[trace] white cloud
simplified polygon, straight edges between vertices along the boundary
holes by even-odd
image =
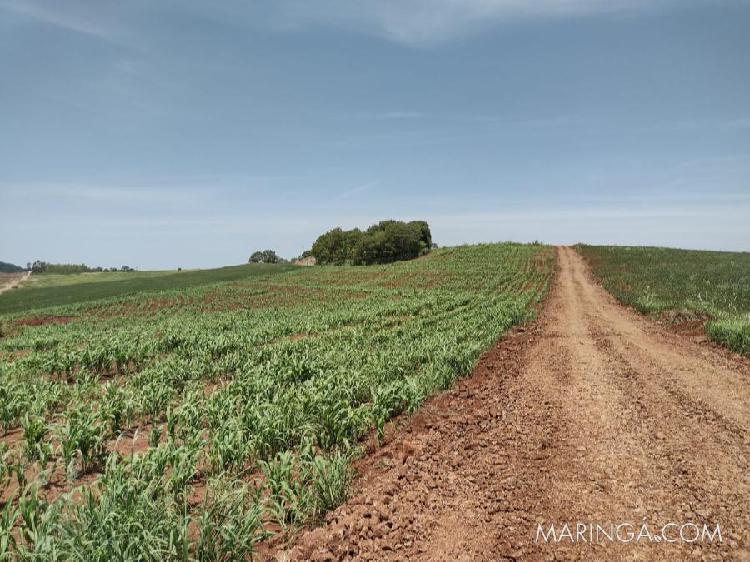
[[[409,111],[392,111],[380,114],[376,117],[383,119],[417,119],[422,118],[426,116],[423,112]]]
[[[84,3],[79,0],[67,2],[64,7],[60,1],[51,2],[47,0],[0,0],[0,12],[5,11],[25,19],[57,27],[68,31],[98,38],[114,43],[119,43],[118,32],[114,23],[116,19],[115,11],[105,7],[105,3],[93,6],[88,3]]]
[[[92,205],[99,209],[106,209],[128,205],[148,205],[152,210],[159,207],[192,209],[197,205],[204,205],[217,195],[221,188],[217,186],[183,186],[172,188],[157,185],[149,186],[115,186],[78,183],[30,182],[0,182],[0,193],[7,202],[11,201],[25,208],[33,208],[37,202],[42,201],[50,205]]]
[[[679,4],[678,0],[314,0],[225,0],[221,2],[204,2],[197,0],[161,0],[159,9],[168,12],[188,12],[202,18],[251,27],[269,27],[278,31],[292,31],[315,25],[335,27],[352,32],[372,35],[396,42],[415,46],[426,45],[478,32],[506,22],[527,19],[574,17],[597,15],[630,14],[659,9],[668,4]],[[146,21],[155,8],[155,3],[144,0],[130,0],[126,2],[91,2],[83,0],[0,0],[0,9],[36,21],[133,47],[137,46],[138,22]],[[708,2],[708,0],[683,0],[683,3]]]
[[[750,128],[750,116],[741,116],[733,118],[710,118],[682,120],[666,126],[667,130],[682,131],[716,130],[721,131],[740,131]]]
[[[377,186],[379,182],[375,181],[371,181],[363,184],[358,185],[343,192],[339,194],[330,201],[333,202],[337,202],[352,198],[357,195],[365,192]]]
[[[293,28],[313,24],[331,25],[351,30],[373,34],[398,42],[415,45],[428,44],[479,31],[505,21],[533,18],[573,17],[597,14],[631,13],[658,7],[674,0],[326,0],[314,2],[307,0],[275,0],[271,20],[280,28]]]

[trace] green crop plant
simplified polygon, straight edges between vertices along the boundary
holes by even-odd
[[[166,488],[172,495],[176,501],[183,501],[189,491],[189,485],[196,475],[198,465],[205,446],[205,440],[196,434],[189,439],[183,444],[178,446],[171,442],[172,453],[170,461],[170,468],[167,479]]]
[[[158,447],[163,431],[161,427],[158,426],[154,426],[149,433],[148,443],[149,447],[154,448]]]
[[[182,504],[177,503],[164,491],[159,479],[151,478],[155,475],[145,466],[146,460],[131,464],[111,457],[101,480],[94,488],[83,488],[81,501],[67,502],[54,534],[54,542],[61,560],[74,560],[82,562],[88,560],[156,561],[161,560],[185,561],[190,559],[188,533],[190,518]]]
[[[214,472],[217,473],[227,470],[237,470],[242,468],[247,457],[249,450],[247,437],[244,429],[237,418],[228,418],[226,423],[214,431],[210,443],[210,448],[208,454],[209,461]]]
[[[240,560],[252,555],[255,544],[270,534],[262,528],[263,509],[260,502],[259,491],[240,481],[217,479],[210,482],[206,492],[200,515],[197,521],[199,530],[199,538],[196,548],[196,559],[203,561],[219,561]]]
[[[19,497],[17,509],[19,537],[18,552],[22,560],[60,560],[55,551],[53,536],[59,515],[58,505],[50,505],[41,497],[37,485],[32,485]]]
[[[101,394],[101,398],[99,402],[99,416],[102,421],[109,426],[110,436],[116,436],[127,424],[131,422],[134,414],[134,404],[128,392],[118,385],[109,382],[104,385]]]
[[[16,522],[19,516],[18,509],[13,497],[6,501],[4,506],[0,512],[0,562],[6,562],[14,559],[17,545],[15,532]]]
[[[260,461],[260,466],[264,476],[268,494],[266,500],[269,512],[277,523],[283,526],[298,524],[310,517],[317,517],[338,505],[346,499],[353,476],[349,455],[338,451],[326,454],[316,454],[312,438],[304,438],[298,454],[288,451],[278,453],[274,458],[267,461]]]
[[[318,445],[324,449],[328,450],[338,446],[349,446],[361,434],[366,422],[366,418],[362,409],[353,408],[350,402],[345,400],[320,400],[314,405],[313,422],[313,429]]]
[[[267,461],[260,461],[260,466],[264,475],[268,489],[267,505],[270,513],[276,522],[283,526],[300,523],[306,519],[311,513],[311,490],[305,487],[303,479],[299,477],[299,468],[294,455],[291,451],[278,452],[274,458]]]
[[[310,508],[312,516],[319,516],[334,508],[340,504],[347,498],[353,475],[349,456],[337,451],[327,456],[317,454],[307,459],[303,457],[301,466],[302,474],[302,479],[310,489],[311,503]]]
[[[6,376],[0,379],[0,423],[5,431],[15,427],[20,421],[22,414],[30,410],[32,401],[32,385],[13,380]]]
[[[68,474],[71,480],[77,476],[91,471],[100,466],[104,459],[106,450],[105,445],[105,438],[108,432],[106,427],[101,421],[98,415],[91,408],[79,407],[67,413],[65,425],[60,428],[60,438],[62,458]]]
[[[10,484],[13,475],[15,478],[17,490],[25,490],[27,483],[25,470],[26,466],[23,459],[18,455],[10,453],[6,453],[3,458],[3,471],[7,476],[5,479],[6,486]]]
[[[12,454],[7,443],[0,443],[0,488],[4,488],[9,482],[12,476],[11,459]]]
[[[43,440],[47,434],[48,430],[45,419],[41,417],[25,415],[21,422],[24,436],[24,449],[27,459],[32,460],[39,460],[40,456],[44,454],[44,445]]]

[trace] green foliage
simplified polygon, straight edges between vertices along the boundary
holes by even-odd
[[[17,513],[19,517],[18,527],[20,542],[18,546],[19,558],[23,560],[58,560],[53,543],[54,528],[57,522],[58,510],[39,497],[37,485],[32,485],[29,490],[25,490],[18,500],[18,506]]]
[[[270,534],[263,530],[262,521],[263,511],[258,491],[241,481],[216,479],[208,487],[198,522],[200,536],[197,546],[197,559],[203,561],[242,560],[253,554],[255,544]]]
[[[412,259],[429,252],[432,247],[432,238],[428,224],[424,221],[407,222],[388,220],[372,226],[363,232],[358,229],[347,231],[336,228],[320,236],[313,245],[311,252],[319,264],[340,265],[348,264],[357,265],[383,264],[396,261]]]
[[[52,534],[55,546],[62,560],[95,561],[119,560],[130,561],[189,560],[188,526],[190,519],[183,504],[177,503],[166,490],[160,472],[165,468],[163,450],[156,453],[137,457],[131,462],[119,460],[116,456],[111,456],[100,482],[94,488],[82,488],[82,498],[79,502],[63,501],[65,509]]]
[[[249,452],[249,445],[245,431],[238,418],[231,417],[222,424],[213,434],[210,445],[209,458],[213,471],[219,473],[229,469],[237,470],[242,468]]]
[[[13,560],[17,545],[14,529],[19,516],[18,510],[12,498],[6,501],[0,515],[0,561]]]
[[[303,457],[301,477],[309,488],[311,497],[309,507],[312,516],[317,517],[338,506],[346,500],[353,477],[353,471],[351,467],[349,456],[337,451],[327,456],[319,455]]]
[[[68,275],[89,272],[100,272],[104,269],[100,267],[90,267],[84,264],[55,264],[36,259],[30,266],[32,273],[36,275],[41,274],[49,274]],[[135,271],[126,266],[123,266],[122,271]]]
[[[311,439],[302,444],[299,454],[295,454],[290,451],[279,452],[273,459],[260,462],[268,492],[266,503],[269,511],[276,522],[284,527],[299,524],[312,517],[318,517],[343,502],[348,494],[353,475],[349,456],[338,451],[326,455],[315,454]]]
[[[105,440],[108,430],[96,412],[84,404],[69,411],[65,418],[65,423],[60,430],[61,455],[69,477],[71,480],[80,474],[89,472],[97,468],[104,461],[106,449]]]
[[[117,385],[110,383],[106,383],[103,387],[100,400],[99,417],[105,424],[109,425],[109,433],[113,436],[120,432],[126,424],[131,422],[134,414],[135,406],[132,396],[128,391]]]
[[[323,265],[341,265],[353,263],[354,259],[355,248],[359,243],[364,234],[358,229],[345,231],[338,227],[329,231],[317,238],[312,247],[311,253],[316,259],[318,264]]]
[[[47,425],[44,417],[35,416],[26,414],[20,423],[24,434],[25,454],[28,460],[40,460],[44,465],[51,454],[51,447],[49,443],[45,443],[44,439],[47,434]]]
[[[262,251],[256,251],[251,255],[249,259],[249,263],[258,263],[273,264],[284,263],[287,261],[277,255],[275,251],[271,250],[264,250]]]
[[[750,318],[747,314],[744,318],[737,318],[712,321],[707,324],[706,329],[709,336],[714,340],[726,346],[735,352],[750,356]]]
[[[580,245],[578,249],[587,259],[607,290],[621,301],[632,306],[643,313],[661,315],[678,320],[707,319],[706,332],[711,338],[737,352],[750,355],[750,252],[712,252],[650,247],[608,247]]]

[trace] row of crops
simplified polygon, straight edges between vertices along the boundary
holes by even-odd
[[[397,414],[414,411],[428,397],[471,371],[479,355],[512,325],[529,318],[550,282],[554,253],[538,245],[496,244],[442,249],[418,260],[377,267],[315,267],[194,288],[159,292],[38,311],[36,319],[17,314],[0,317],[0,483],[3,509],[0,513],[0,560],[234,560],[249,555],[265,537],[319,516],[344,501],[352,478],[351,462],[364,435],[371,431],[382,440],[386,422]]]
[[[581,246],[577,248],[587,259],[605,287],[621,301],[634,307],[644,314],[664,315],[678,321],[694,319],[706,320],[706,332],[711,338],[737,352],[750,356],[750,252],[712,252],[650,247]]]

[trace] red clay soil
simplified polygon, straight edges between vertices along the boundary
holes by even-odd
[[[69,316],[35,316],[17,320],[14,322],[18,325],[33,326],[40,326],[50,324],[66,324],[75,319],[75,317]]]
[[[592,279],[581,257],[569,248],[558,248],[559,272],[539,322],[511,333],[482,357],[473,375],[429,402],[400,429],[388,444],[362,459],[351,500],[329,514],[323,527],[302,531],[294,541],[262,556],[270,560],[611,560],[750,560],[750,361],[684,337],[621,306]],[[654,533],[667,523],[720,524],[723,542],[580,541],[547,542],[537,538],[538,524],[574,525],[578,522],[607,526],[630,522],[638,530],[644,521]]]

